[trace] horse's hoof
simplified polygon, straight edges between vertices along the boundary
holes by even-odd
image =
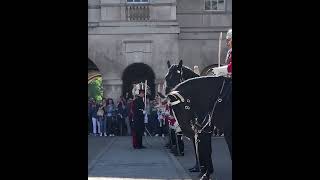
[[[202,180],[210,180],[210,175],[205,173],[206,174],[202,174],[204,175],[199,179]]]
[[[190,172],[200,172],[199,168],[193,167],[194,168],[190,168],[189,171]]]

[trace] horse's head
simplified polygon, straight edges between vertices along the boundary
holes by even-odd
[[[166,83],[166,94],[168,94],[175,86],[184,81],[191,78],[195,77],[199,77],[199,75],[195,73],[189,68],[185,66],[183,66],[183,62],[184,61],[180,60],[179,64],[175,64],[171,65],[169,60],[167,63],[168,67],[168,72],[165,77]]]
[[[165,77],[166,83],[166,94],[173,88],[178,84],[183,81],[183,76],[182,63],[183,63],[181,59],[178,65],[176,64],[171,65],[169,60],[167,63],[168,67],[168,72]]]

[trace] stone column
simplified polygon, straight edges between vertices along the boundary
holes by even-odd
[[[106,98],[112,98],[115,102],[116,103],[119,99],[122,93],[122,80],[120,79],[105,79],[103,80],[104,96]]]

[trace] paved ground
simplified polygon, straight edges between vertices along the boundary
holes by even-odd
[[[88,179],[92,180],[97,179],[191,179],[185,172],[184,170],[174,157],[170,154],[163,148],[164,142],[161,137],[153,137],[149,140],[152,147],[145,143],[145,145],[149,148],[137,150],[132,148],[131,143],[131,137],[109,137],[100,139],[105,139],[108,141],[108,145],[100,149],[104,152],[98,155],[97,160],[93,159],[91,161],[89,164],[89,170]]]
[[[148,147],[147,149],[136,150],[132,148],[131,141],[131,137],[88,137],[89,144],[88,145],[88,180],[117,179],[117,180],[132,179],[183,179],[187,180],[196,179],[197,173],[190,173],[186,170],[193,166],[195,161],[191,142],[185,139],[185,156],[179,157],[175,157],[166,149],[164,147],[165,140],[160,137],[148,137],[148,140],[152,146],[150,146],[144,139],[144,145]],[[218,180],[231,180],[231,162],[225,142],[223,138],[213,138],[213,145],[214,153],[213,151],[215,169]]]
[[[215,170],[214,177],[218,180],[232,180],[232,161],[231,161],[227,145],[224,138],[222,137],[213,137],[212,140],[212,147],[213,151],[212,155],[214,170]],[[196,177],[200,174],[198,173],[192,173],[188,172],[188,169],[194,166],[196,161],[194,156],[194,152],[192,144],[192,142],[186,139],[184,139],[185,147],[185,155],[176,157],[179,162],[192,178],[193,180],[198,179],[200,179]]]
[[[97,155],[101,154],[107,147],[108,149],[108,144],[109,146],[112,141],[113,143],[113,139],[112,138],[96,137],[91,136],[89,137],[88,138],[88,164],[89,166],[91,162],[97,158]]]

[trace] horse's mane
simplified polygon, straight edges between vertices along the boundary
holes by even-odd
[[[188,67],[183,65],[182,67],[184,67],[184,68],[189,70],[194,73],[195,75],[196,73],[195,74],[194,71],[190,68]],[[198,74],[198,76],[199,76],[199,75]]]
[[[196,74],[192,69],[188,67],[183,65],[182,67],[187,70],[190,70],[188,72],[190,73],[191,77],[191,78],[196,77],[200,77],[200,75]]]

